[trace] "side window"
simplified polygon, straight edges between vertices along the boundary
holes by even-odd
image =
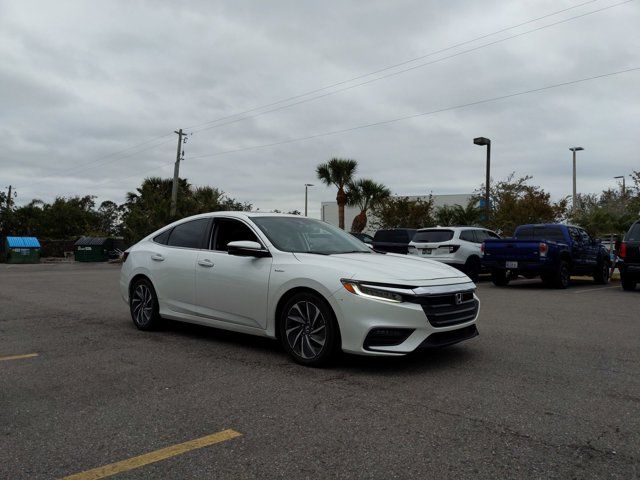
[[[172,231],[172,229],[167,229],[165,231],[153,238],[153,241],[160,244],[167,245],[169,237]]]
[[[485,239],[489,238],[487,231],[483,230],[475,230],[474,233],[476,239],[476,243],[482,243]]]
[[[592,243],[592,239],[591,238],[585,230],[579,229],[579,233],[581,237],[583,243],[587,244],[591,244]]]
[[[183,223],[176,226],[172,230],[167,243],[170,246],[193,248],[202,248],[203,241],[209,220],[210,219],[204,218]]]
[[[470,242],[475,242],[476,241],[472,230],[465,230],[460,233],[459,239]]]
[[[500,239],[501,237],[497,234],[494,232],[486,230],[485,233],[487,236],[487,238]]]
[[[215,221],[215,226],[213,234],[212,250],[227,251],[227,244],[234,241],[250,241],[259,242],[258,238],[248,226],[239,220],[224,218],[217,218]]]
[[[582,240],[579,233],[577,229],[573,227],[569,227],[568,229],[572,242],[577,243],[582,243]]]

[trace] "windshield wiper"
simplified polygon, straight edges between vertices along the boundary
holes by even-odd
[[[337,252],[334,254],[345,254],[358,253],[362,253],[367,254],[371,253],[370,251],[358,250],[354,250],[352,251],[347,251]]]

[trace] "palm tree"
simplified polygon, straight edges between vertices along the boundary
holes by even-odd
[[[352,223],[351,231],[355,233],[360,233],[365,229],[367,222],[367,211],[376,207],[382,202],[388,198],[391,194],[390,190],[382,184],[376,182],[370,179],[357,179],[359,180],[349,182],[347,186],[347,204],[351,206],[359,206],[360,212],[354,219]]]
[[[345,186],[352,180],[357,168],[357,160],[334,158],[328,162],[318,165],[316,170],[317,176],[320,180],[328,186],[335,185],[338,189],[336,199],[339,211],[339,227],[344,230],[344,212],[347,201],[347,196],[345,190]]]

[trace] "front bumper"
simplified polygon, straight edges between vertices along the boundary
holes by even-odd
[[[475,309],[469,318],[457,323],[438,322],[438,327],[427,316],[426,309],[421,303],[407,302],[395,303],[358,296],[341,288],[333,297],[338,322],[342,339],[342,349],[346,352],[364,355],[401,355],[410,353],[419,348],[425,348],[443,346],[472,338],[478,334],[475,326],[480,308],[480,302],[474,292],[471,296]],[[397,345],[371,345],[369,333],[381,329],[391,330],[398,329],[407,329],[412,332]],[[475,291],[475,286],[471,281],[455,285],[443,286],[450,293]],[[426,287],[422,293],[435,292],[441,287]],[[467,298],[468,306],[471,306],[471,301]]]

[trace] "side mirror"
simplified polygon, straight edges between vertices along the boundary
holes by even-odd
[[[260,243],[252,241],[235,241],[227,243],[228,254],[237,256],[254,257],[260,258],[265,257],[270,257],[271,255],[268,250],[264,249]]]

